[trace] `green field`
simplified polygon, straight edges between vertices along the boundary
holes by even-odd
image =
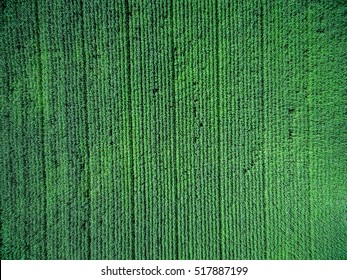
[[[1,259],[347,259],[347,6],[344,0],[231,1],[223,0],[79,0],[1,0],[1,86],[0,115]]]

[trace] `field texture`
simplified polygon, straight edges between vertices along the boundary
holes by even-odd
[[[79,0],[1,1],[1,74],[0,125],[1,243],[1,259],[347,259],[347,48],[346,1],[300,0],[275,1],[177,0]]]

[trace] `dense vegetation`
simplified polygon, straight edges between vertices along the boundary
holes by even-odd
[[[277,1],[177,0],[118,0],[114,1],[62,0],[2,0],[1,27],[1,156],[0,160],[1,212],[1,259],[343,259],[347,258],[346,65],[346,1],[300,0]]]

